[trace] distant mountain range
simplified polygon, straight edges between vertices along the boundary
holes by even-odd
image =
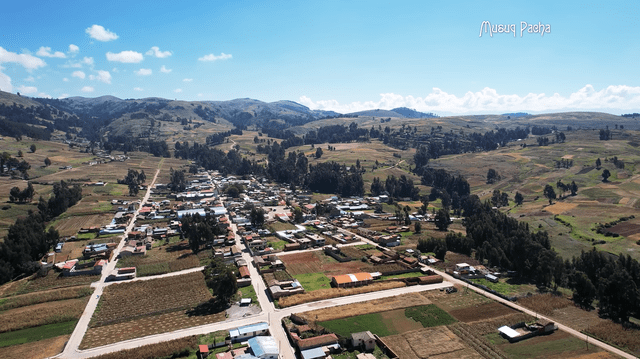
[[[0,135],[9,136],[25,131],[31,124],[46,128],[37,131],[80,131],[82,136],[91,139],[98,139],[103,135],[156,137],[153,132],[155,121],[167,121],[187,124],[204,121],[214,124],[212,130],[226,131],[234,126],[243,129],[250,126],[266,129],[282,130],[302,126],[308,123],[328,119],[344,119],[345,123],[352,121],[359,116],[358,122],[388,118],[403,119],[438,118],[434,113],[425,113],[404,107],[395,108],[391,110],[376,109],[343,114],[333,111],[313,110],[296,102],[283,100],[269,103],[253,99],[244,98],[227,101],[180,101],[154,97],[138,99],[122,99],[112,96],[103,96],[94,98],[76,97],[60,99],[31,98],[0,91]],[[635,118],[622,118],[609,114],[589,112],[532,115],[521,112],[499,115],[453,116],[442,118],[446,121],[475,121],[481,123],[489,122],[506,126],[535,124],[544,124],[583,127],[601,126],[603,121],[613,121],[635,126]]]

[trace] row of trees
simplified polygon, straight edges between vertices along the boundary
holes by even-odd
[[[27,187],[21,191],[18,186],[11,188],[10,193],[10,202],[31,202],[35,193],[34,189],[31,182],[28,182]]]
[[[387,177],[383,185],[379,177],[374,177],[373,181],[370,188],[371,194],[376,197],[386,191],[392,198],[402,198],[407,197],[412,199],[410,200],[419,200],[419,189],[415,187],[412,180],[404,175],[401,175],[399,179],[392,175]]]

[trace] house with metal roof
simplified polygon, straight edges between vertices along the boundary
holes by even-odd
[[[229,330],[229,334],[232,342],[237,342],[245,340],[249,338],[261,335],[265,335],[269,333],[269,328],[268,323],[264,322],[261,322],[253,324],[244,326]]]
[[[373,280],[372,274],[361,272],[363,273],[348,274],[340,275],[332,277],[332,285],[340,288],[361,286],[370,284]]]
[[[278,359],[279,355],[278,345],[275,339],[271,336],[257,336],[259,337],[254,337],[248,340],[248,343],[252,351],[254,356],[260,359]]]

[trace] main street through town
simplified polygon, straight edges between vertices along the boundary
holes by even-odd
[[[103,273],[100,281],[93,284],[96,289],[63,352],[55,357],[73,359],[83,359],[124,350],[190,336],[206,334],[211,332],[230,329],[259,322],[268,322],[271,334],[278,344],[281,359],[296,359],[295,352],[288,339],[281,321],[292,314],[378,299],[410,293],[447,288],[455,284],[466,286],[480,294],[537,318],[548,319],[537,313],[461,281],[443,272],[429,268],[446,279],[442,283],[398,288],[317,301],[280,309],[275,308],[267,293],[266,285],[253,265],[250,253],[237,233],[236,224],[231,224],[238,248],[242,248],[242,258],[247,262],[250,273],[251,281],[257,295],[258,303],[262,309],[260,313],[237,319],[233,319],[124,341],[90,349],[80,350],[79,346],[88,328],[89,323],[104,288],[113,283],[105,283],[106,276],[115,268],[117,255],[126,241],[121,241],[114,254],[114,259]],[[556,323],[559,329],[622,357],[631,359],[633,356],[605,343],[585,335],[560,323]],[[205,267],[198,267],[177,272],[134,279],[134,281],[160,278],[200,271]],[[364,243],[377,244],[366,238],[341,228],[340,232],[354,236],[360,241],[356,244]],[[158,170],[153,181],[138,208],[148,201],[151,189],[158,175]],[[132,221],[127,228],[123,238],[132,230],[135,221]]]

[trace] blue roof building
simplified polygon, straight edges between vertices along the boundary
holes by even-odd
[[[276,340],[271,336],[258,336],[248,340],[249,345],[255,357],[262,359],[278,359],[279,355],[279,352]]]
[[[268,323],[264,322],[261,322],[245,326],[244,326],[229,330],[231,340],[235,342],[260,335],[268,334],[269,330]]]

